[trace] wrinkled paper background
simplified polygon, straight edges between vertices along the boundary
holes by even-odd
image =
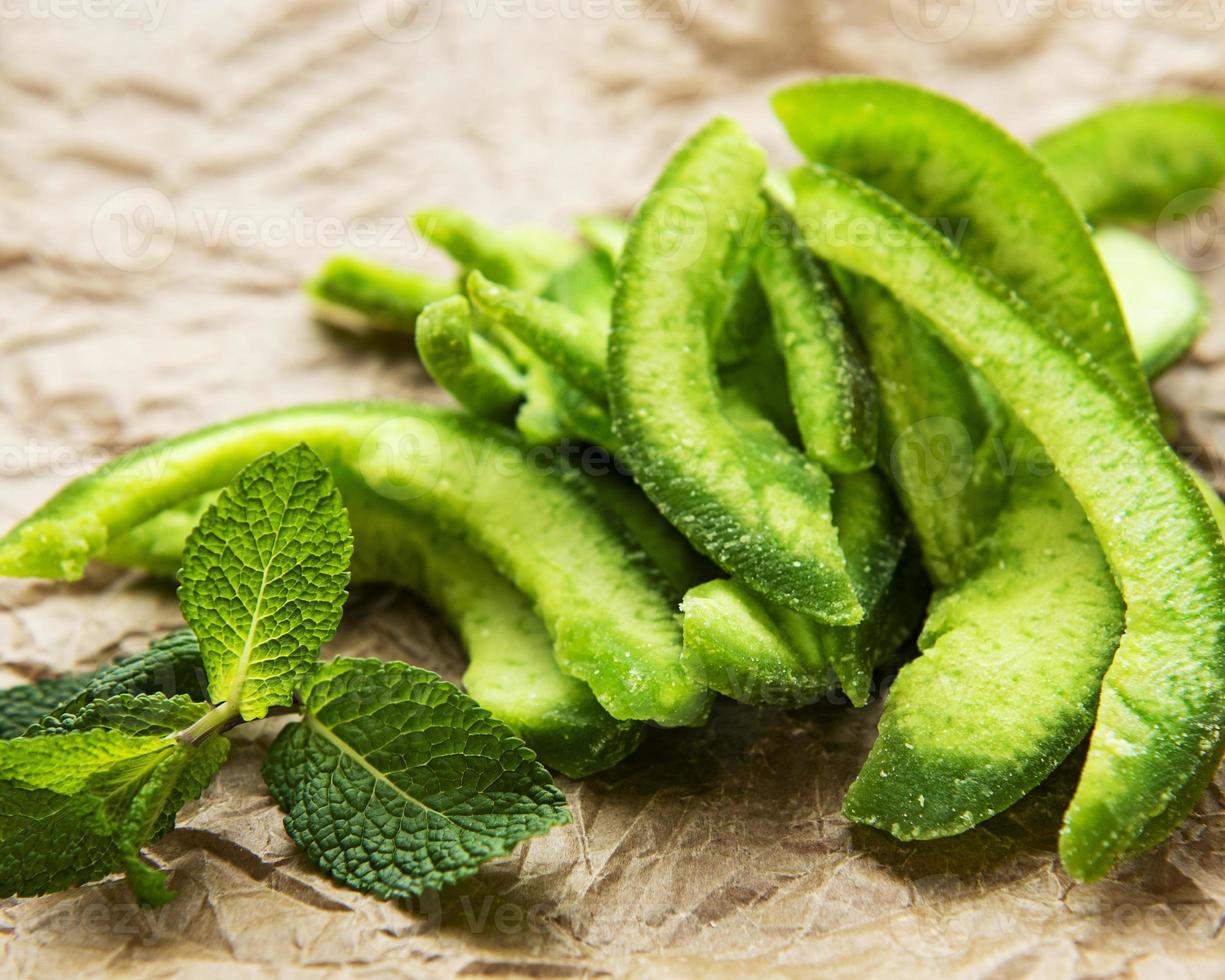
[[[963,0],[929,4],[922,19],[910,4],[640,0],[430,0],[407,25],[387,18],[383,4],[297,0],[191,3],[186,0],[10,0],[0,25],[0,520],[9,525],[69,478],[132,446],[246,412],[315,399],[443,396],[430,388],[406,343],[358,338],[312,325],[296,287],[339,246],[399,263],[435,265],[400,217],[414,207],[456,204],[501,224],[533,220],[564,229],[574,214],[632,208],[677,140],[717,110],[736,115],[783,160],[791,155],[765,101],[779,83],[816,72],[872,72],[924,82],[972,102],[1027,138],[1109,100],[1169,89],[1225,90],[1221,3]],[[1225,843],[1220,780],[1172,842],[1093,886],[1074,885],[1058,868],[1053,846],[1069,773],[998,819],[956,840],[909,846],[846,824],[838,803],[871,742],[877,713],[826,705],[778,715],[724,704],[703,731],[654,733],[635,759],[601,778],[565,785],[576,820],[445,894],[407,905],[384,903],[335,886],[297,855],[257,774],[272,727],[244,729],[225,772],[152,853],[173,869],[180,900],[159,911],[138,910],[120,879],[34,900],[0,901],[0,972],[18,977],[119,972],[130,975],[438,975],[833,976],[1210,975],[1222,972]],[[173,592],[132,575],[96,568],[80,584],[6,583],[0,586],[0,685],[91,667],[179,624]],[[412,659],[455,679],[461,664],[455,642],[409,594],[365,589],[356,595],[333,652]],[[1222,328],[1159,387],[1183,421],[1186,446],[1225,447]],[[1196,258],[1225,311],[1225,249],[1211,247]]]

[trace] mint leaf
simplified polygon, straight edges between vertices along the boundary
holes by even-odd
[[[93,701],[128,694],[161,694],[167,697],[183,696],[196,701],[207,701],[207,680],[198,644],[192,631],[184,628],[156,641],[145,651],[120,660],[87,676],[85,686],[74,696],[56,707],[50,714],[56,717],[72,716]]]
[[[50,679],[30,684],[16,686],[0,691],[0,739],[11,739],[22,735],[31,725],[85,688],[94,675],[90,674]]]
[[[176,813],[186,802],[199,796],[228,754],[228,740],[215,736],[196,746],[163,737],[135,736],[103,728],[60,735],[21,738],[0,744],[0,895],[37,895],[100,878],[127,867],[134,891],[142,901],[156,903],[168,897],[162,873],[142,862],[138,848],[173,828]]]
[[[88,728],[62,734],[20,738],[0,743],[0,895],[34,895],[100,878],[137,860],[139,847],[173,827],[175,815],[184,803],[200,794],[228,754],[228,740],[217,736],[195,746],[159,735],[134,735],[118,729]],[[159,894],[152,884],[154,869],[147,867],[133,884],[140,898],[156,900]],[[174,723],[202,715],[208,707],[176,698]],[[149,724],[137,711],[119,724]],[[157,696],[140,695],[124,698],[156,700]]]
[[[321,645],[333,636],[340,620],[353,541],[344,507],[326,466],[302,444],[283,453],[265,455],[247,466],[220,495],[189,537],[184,550],[179,592],[183,614],[196,633],[209,681],[210,701],[230,703],[247,720],[263,717],[270,707],[290,703],[296,683],[315,661]]]
[[[132,892],[142,902],[149,905],[161,905],[173,899],[176,893],[167,888],[165,873],[147,863],[139,851],[142,846],[173,827],[175,817],[184,804],[200,795],[228,756],[229,741],[217,735],[195,746],[177,741],[171,752],[163,758],[135,794],[123,819],[117,843]]]
[[[112,697],[90,701],[73,712],[55,713],[42,718],[24,733],[25,737],[62,734],[70,732],[101,728],[124,732],[130,735],[169,735],[182,731],[201,718],[208,711],[208,705],[195,702],[185,696],[170,698],[155,694],[119,694]]]
[[[484,861],[507,853],[520,841],[571,820],[563,795],[521,740],[467,696],[432,673],[404,663],[341,659],[320,666],[303,687],[304,721],[286,727],[271,746],[263,774],[273,796],[286,812],[285,829],[311,860],[340,882],[385,898],[406,898],[473,875]]]
[[[92,701],[122,694],[145,694],[184,695],[196,700],[204,700],[207,696],[203,666],[198,646],[190,630],[181,630],[153,643],[146,651],[122,659],[111,665],[84,674],[44,681],[0,691],[0,739],[17,738],[48,716],[68,719],[66,724],[43,729],[42,733],[73,727],[71,717]]]

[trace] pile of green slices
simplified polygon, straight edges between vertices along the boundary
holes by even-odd
[[[552,768],[579,778],[613,766],[636,749],[645,725],[701,725],[716,694],[759,706],[798,707],[840,690],[854,707],[868,703],[881,676],[895,674],[873,748],[843,804],[847,817],[907,840],[954,836],[1010,806],[1044,780],[1086,737],[1090,747],[1060,835],[1060,857],[1072,877],[1088,881],[1171,835],[1211,782],[1225,745],[1225,557],[1217,499],[1167,444],[1148,381],[1185,351],[1207,324],[1206,298],[1193,277],[1138,231],[1195,220],[1225,175],[1225,105],[1188,97],[1112,107],[1026,147],[967,107],[925,90],[875,79],[830,78],[779,91],[773,108],[808,164],[781,174],[736,122],[716,118],[681,146],[631,220],[585,219],[577,241],[538,229],[492,230],[454,211],[419,212],[416,227],[460,266],[453,282],[336,258],[308,288],[328,320],[414,331],[422,364],[464,410],[391,402],[304,406],[238,420],[146,448],[73,483],[0,541],[0,573],[73,579],[93,557],[175,576],[188,532],[231,478],[260,454],[307,443],[336,481],[353,530],[355,579],[397,582],[418,592],[450,622],[470,654],[465,689]]]

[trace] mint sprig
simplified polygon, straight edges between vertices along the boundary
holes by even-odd
[[[39,894],[94,880],[139,860],[139,848],[172,827],[175,815],[181,806],[201,793],[228,753],[228,740],[219,736],[197,746],[188,746],[163,729],[159,734],[129,734],[124,717],[109,719],[116,728],[87,728],[59,734],[26,737],[0,742],[0,894]],[[155,905],[170,897],[162,873],[145,864],[132,886],[138,898]],[[175,723],[202,716],[207,705],[179,705]],[[157,786],[157,797],[149,796],[151,786]]]
[[[287,727],[272,745],[264,770],[270,790],[287,813],[285,828],[311,859],[342,883],[386,898],[411,896],[462,879],[524,839],[570,820],[563,796],[521,740],[472,700],[435,675],[407,664],[345,659],[317,664],[320,646],[334,635],[344,603],[352,541],[345,510],[327,469],[306,446],[262,457],[243,470],[204,515],[185,548],[180,593],[184,615],[194,629],[174,633],[134,657],[82,677],[0,691],[0,774],[0,896],[43,894],[123,870],[137,899],[153,906],[174,898],[165,874],[142,856],[142,847],[172,829],[179,809],[204,791],[229,754],[228,727],[300,703],[304,719]]]

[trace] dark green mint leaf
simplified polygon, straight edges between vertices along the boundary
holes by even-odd
[[[11,739],[22,735],[30,726],[84,689],[95,674],[87,674],[45,680],[30,684],[16,686],[0,691],[0,739]]]
[[[0,742],[0,895],[37,895],[99,878],[127,867],[135,894],[143,901],[155,903],[168,896],[161,873],[141,861],[138,848],[173,828],[176,814],[186,802],[199,796],[225,759],[230,743],[218,735],[192,746],[173,738],[171,734],[201,718],[209,707],[183,698],[127,694],[90,703],[75,719],[76,728],[56,734],[35,735]],[[62,719],[39,724],[64,724]]]
[[[206,713],[209,706],[184,696],[169,698],[155,694],[118,694],[113,697],[101,698],[88,702],[73,712],[56,713],[39,720],[25,732],[25,737],[61,734],[98,728],[116,730],[132,735],[170,735],[184,730]]]
[[[198,647],[191,630],[181,630],[153,643],[147,650],[88,673],[11,688],[0,692],[0,738],[14,738],[24,734],[34,725],[48,716],[67,720],[60,725],[40,728],[41,734],[74,727],[71,718],[86,705],[98,699],[127,694],[162,694],[168,697],[183,695],[195,700],[207,699],[206,680]]]
[[[304,721],[285,728],[272,746],[263,770],[274,799],[287,811],[286,829],[311,860],[339,881],[385,898],[411,897],[473,875],[484,861],[508,853],[518,842],[571,820],[563,795],[521,739],[460,691],[429,672],[404,663],[343,659],[321,665],[303,687]]]

